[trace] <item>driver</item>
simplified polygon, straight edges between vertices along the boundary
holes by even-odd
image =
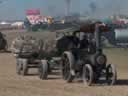
[[[80,49],[82,49],[87,48],[89,44],[87,36],[84,32],[81,32],[80,35]]]

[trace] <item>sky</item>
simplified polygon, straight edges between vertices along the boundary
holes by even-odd
[[[26,14],[25,15],[25,10],[30,9],[40,9],[41,11],[41,15],[50,15],[55,16],[64,15],[65,7],[65,0],[0,0],[0,20],[22,20],[24,19]],[[128,8],[127,3],[128,5],[128,0],[70,0],[72,1],[71,6],[71,12],[74,13],[86,14],[87,15],[100,17],[100,16],[104,17],[105,16],[109,16],[113,14],[119,14],[117,13],[126,14],[128,15]]]

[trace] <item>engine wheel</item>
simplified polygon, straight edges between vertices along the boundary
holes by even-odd
[[[90,86],[92,85],[94,78],[94,73],[91,65],[90,64],[86,64],[85,66],[84,64],[83,71],[83,75],[82,76],[84,84]]]
[[[48,70],[49,72],[47,60],[42,60],[40,65],[39,68],[39,78],[43,80],[47,79],[48,75]]]
[[[113,64],[109,64],[108,66],[107,64],[106,73],[106,79],[108,84],[110,85],[114,85],[116,83],[117,77],[117,72],[115,66]]]
[[[75,75],[74,77],[71,73],[71,70],[70,65],[69,58],[66,56],[65,55],[62,61],[63,62],[62,65],[62,75],[63,79],[67,81],[68,83],[72,82],[75,77]]]
[[[25,76],[26,74],[27,76],[28,71],[28,67],[27,60],[26,59],[22,59],[24,60],[20,60],[22,61],[21,66],[21,75]]]

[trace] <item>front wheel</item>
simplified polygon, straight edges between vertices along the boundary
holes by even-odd
[[[41,63],[39,67],[39,78],[43,80],[47,79],[48,75],[48,70],[49,72],[48,68],[48,64],[47,60],[41,60]]]
[[[106,71],[106,79],[108,84],[110,85],[114,85],[116,83],[117,77],[117,72],[115,66],[116,65],[110,64],[108,66],[107,64]]]
[[[82,76],[84,84],[90,86],[92,85],[94,77],[94,74],[92,66],[89,64],[85,64],[83,68],[83,75]]]

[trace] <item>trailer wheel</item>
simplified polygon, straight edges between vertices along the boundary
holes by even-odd
[[[117,72],[115,67],[116,66],[112,64],[108,64],[106,68],[106,79],[108,84],[110,85],[114,85],[116,83],[117,77]]]
[[[85,64],[83,68],[83,74],[82,75],[84,84],[90,86],[92,85],[94,78],[94,73],[91,65],[89,64]]]
[[[19,75],[21,75],[21,63],[19,59],[16,59],[16,73]]]
[[[48,75],[48,70],[49,72],[48,68],[48,64],[47,60],[42,60],[40,65],[39,66],[39,78],[43,80],[47,79]]]
[[[21,62],[21,75],[23,76],[27,75],[28,72],[28,68],[27,59],[22,59]]]
[[[67,81],[68,83],[72,82],[75,77],[75,76],[71,74],[70,62],[68,56],[63,56],[63,60],[62,63],[63,61],[62,66],[62,73],[63,79]]]

